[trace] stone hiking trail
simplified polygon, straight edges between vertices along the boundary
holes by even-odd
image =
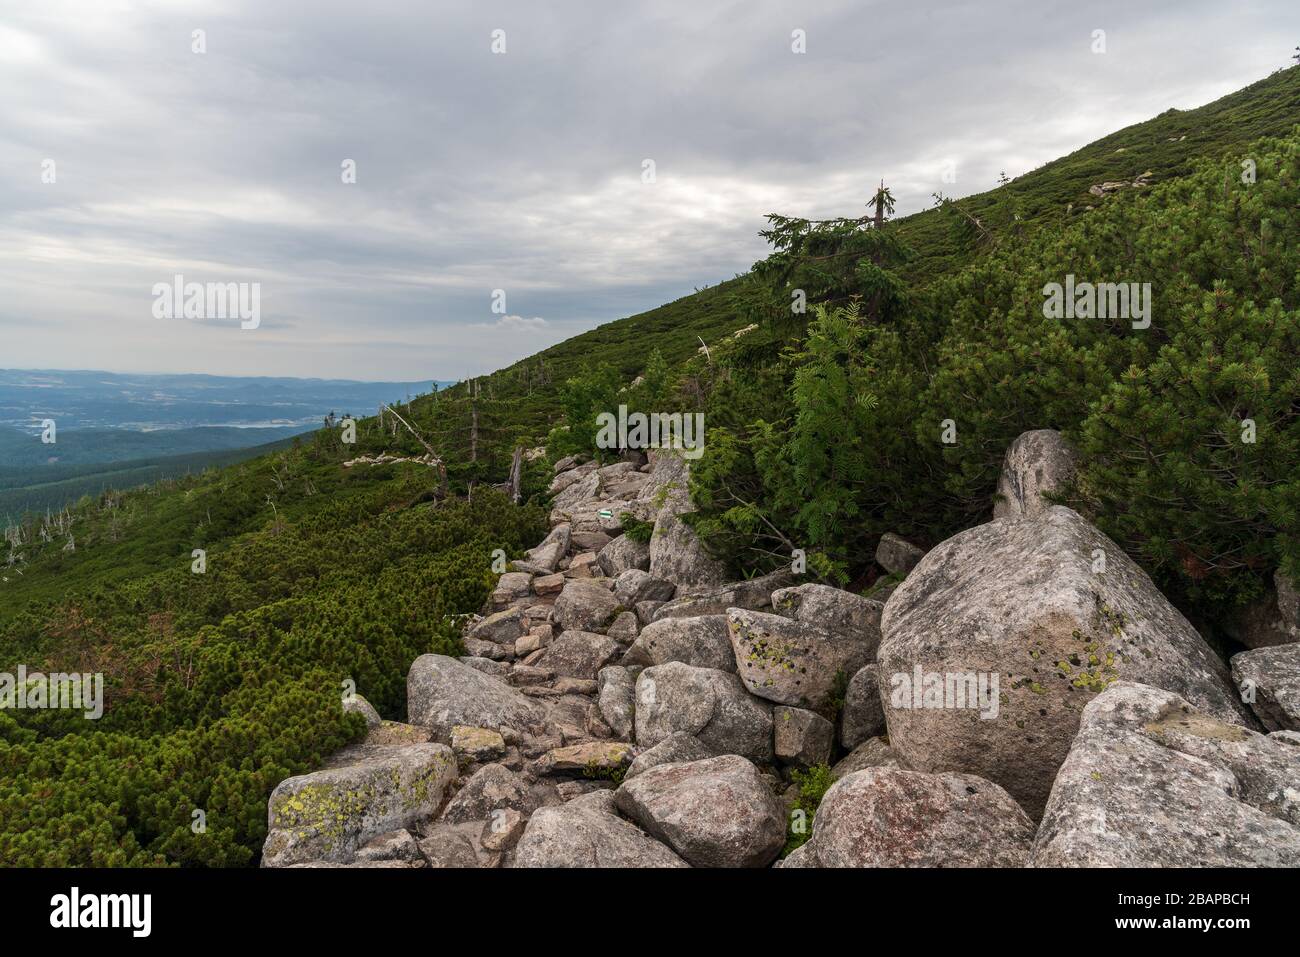
[[[1046,499],[1073,474],[1074,456],[1056,432],[1036,431],[1017,438],[1007,453],[992,520],[924,551],[894,535],[883,536],[875,560],[902,582],[865,597],[781,573],[730,583],[681,517],[689,510],[687,461],[666,451],[605,466],[566,459],[555,465],[550,534],[501,577],[485,611],[465,625],[466,658],[422,655],[409,668],[407,724],[383,720],[360,695],[343,706],[366,715],[368,736],[333,756],[322,770],[284,780],[270,797],[263,867],[496,867],[1297,866],[1300,862],[1300,632],[1295,588],[1279,576],[1276,591],[1244,617],[1238,639],[1250,648],[1226,666],[1136,564],[1079,514]],[[996,717],[969,708],[891,706],[892,676],[917,673],[998,676]],[[780,860],[798,792],[789,772],[834,761],[833,778],[802,846]],[[647,544],[620,532],[624,513],[655,527]]]

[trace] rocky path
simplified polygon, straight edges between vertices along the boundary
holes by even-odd
[[[383,721],[360,696],[344,706],[365,713],[371,732],[320,771],[283,781],[271,797],[263,866],[580,867],[1295,865],[1300,862],[1300,661],[1295,604],[1285,582],[1252,620],[1269,642],[1224,664],[1135,564],[1081,516],[1042,498],[1070,475],[1073,457],[1054,432],[1034,432],[1009,449],[993,520],[926,551],[885,535],[875,559],[902,584],[866,597],[779,574],[730,583],[681,517],[689,508],[686,461],[669,453],[607,465],[557,462],[550,534],[501,577],[486,609],[465,627],[466,658],[422,655],[408,674],[408,724]],[[790,830],[804,823],[792,772],[826,763],[837,780],[822,800],[804,845],[778,862]],[[625,513],[654,527],[648,543],[621,533]]]

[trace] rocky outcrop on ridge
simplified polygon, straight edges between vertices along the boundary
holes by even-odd
[[[567,459],[555,464],[550,534],[501,576],[484,609],[464,623],[465,658],[421,655],[407,675],[407,724],[384,720],[358,695],[344,706],[366,719],[367,738],[333,756],[322,770],[284,780],[270,798],[263,866],[360,867],[981,867],[1235,864],[1292,866],[1300,860],[1299,658],[1285,580],[1249,624],[1261,646],[1224,663],[1133,562],[1079,514],[1049,501],[1073,476],[1074,456],[1055,432],[1026,433],[1008,449],[992,520],[926,550],[896,535],[883,536],[874,554],[887,581],[868,597],[799,578],[788,570],[731,583],[687,522],[689,462],[669,452],[608,464]],[[810,820],[799,803],[798,774],[813,767],[832,782]],[[622,532],[624,514],[655,528],[647,543]]]

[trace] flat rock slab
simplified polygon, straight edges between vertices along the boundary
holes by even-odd
[[[793,584],[796,578],[787,568],[758,578],[730,583],[705,592],[676,598],[665,603],[656,610],[654,620],[677,617],[695,617],[707,615],[725,615],[727,609],[735,607],[759,610],[770,608],[772,592]]]
[[[1085,709],[1079,731],[1055,781],[1035,843],[1033,865],[1051,867],[1295,867],[1300,865],[1300,749],[1276,735],[1264,735],[1200,712],[1176,694],[1140,684],[1119,683],[1094,699]]]
[[[268,833],[263,850],[262,866],[279,867],[308,862],[351,863],[360,847],[381,834],[410,828],[434,816],[457,775],[456,760],[449,746],[427,743],[377,748],[357,763],[288,778],[275,788],[268,803]]]
[[[843,867],[1023,867],[1028,863],[1035,825],[1011,796],[992,782],[967,774],[926,774],[889,767],[872,767],[843,776],[827,791],[815,815],[812,834],[802,866]]]
[[[714,756],[713,752],[694,736],[683,732],[675,732],[662,740],[657,744],[639,753],[634,759],[626,771],[625,780],[633,777],[661,764],[690,762],[702,760]]]
[[[631,763],[633,748],[630,743],[593,741],[550,750],[537,761],[537,772],[543,774],[585,774],[593,777],[622,769]]]
[[[696,867],[764,867],[773,861],[784,843],[786,826],[782,806],[752,763],[737,755],[726,755],[689,763],[658,765],[623,783],[614,796],[618,808]]]

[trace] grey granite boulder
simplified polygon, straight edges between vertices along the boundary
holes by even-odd
[[[517,810],[526,815],[542,804],[545,796],[543,789],[531,786],[523,777],[499,764],[488,764],[480,768],[471,775],[440,815],[439,820],[445,823],[456,824],[487,819],[496,810],[506,808]]]
[[[1235,655],[1230,662],[1234,679],[1244,702],[1248,704],[1268,731],[1300,731],[1300,642],[1257,649]]]
[[[646,868],[685,867],[690,866],[665,846],[618,816],[579,800],[560,806],[539,809],[531,816],[515,850],[513,866],[519,868]]]
[[[632,740],[634,736],[635,696],[635,677],[630,669],[612,664],[601,669],[597,676],[598,688],[598,705],[601,716],[618,740]]]
[[[1034,824],[1011,796],[995,784],[968,774],[925,774],[892,767],[871,767],[840,778],[825,794],[815,816],[812,836],[805,847],[817,866],[831,868],[908,867],[1022,867],[1027,864],[1034,835]]]
[[[1070,509],[1056,505],[1032,521],[995,521],[965,531],[933,548],[886,602],[878,659],[890,744],[908,766],[921,771],[965,771],[999,783],[1033,814],[1039,814],[1077,728],[1081,710],[1101,689],[1118,680],[1140,681],[1174,691],[1221,720],[1244,725],[1251,720],[1231,687],[1225,666],[1195,630],[1116,544]]]
[[[675,732],[684,732],[696,737],[715,754],[739,754],[761,763],[770,762],[773,756],[773,729],[770,707],[747,693],[736,676],[719,670],[693,667],[678,661],[647,668],[638,675],[636,687],[636,741],[642,747],[652,747]]]
[[[714,756],[713,752],[697,738],[685,732],[674,732],[655,745],[643,751],[635,757],[625,774],[625,780],[661,764],[689,762],[700,760]]]
[[[407,708],[410,722],[431,729],[438,741],[450,743],[452,726],[461,725],[498,729],[506,727],[521,731],[539,727],[545,723],[549,710],[543,705],[517,692],[500,680],[445,656],[426,654],[412,662],[407,681]]]
[[[737,755],[725,755],[689,763],[661,764],[625,781],[615,794],[616,806],[653,836],[660,839],[694,867],[763,867],[773,862],[785,840],[785,820],[782,806],[752,763]]]
[[[735,672],[735,658],[728,635],[726,615],[718,614],[687,618],[667,618],[654,621],[642,629],[634,646],[643,651],[646,662],[654,664],[664,664],[671,661],[679,661],[695,666]]]
[[[843,747],[851,750],[870,738],[882,734],[885,730],[885,716],[880,694],[878,665],[872,664],[864,667],[854,674],[848,685],[840,718],[840,742]]]
[[[911,543],[894,533],[883,534],[878,543],[875,554],[875,561],[888,572],[897,575],[906,576],[924,556],[925,550]]]
[[[1035,519],[1053,505],[1044,494],[1062,492],[1073,480],[1077,471],[1077,457],[1058,431],[1044,429],[1024,433],[1012,442],[1006,454],[998,483],[993,513],[995,519]]]
[[[618,575],[614,582],[613,594],[620,604],[627,608],[634,608],[636,604],[642,601],[666,601],[672,598],[676,590],[675,583],[651,576],[648,572],[637,569],[628,569]]]
[[[834,726],[829,720],[813,712],[787,706],[779,706],[773,709],[775,758],[783,763],[803,767],[809,767],[828,762],[834,743]]]
[[[1271,735],[1263,735],[1201,712],[1176,694],[1146,685],[1122,682],[1093,699],[1085,709],[1078,733],[1052,788],[1035,843],[1033,864],[1051,867],[1295,867],[1300,865],[1300,749]]]
[[[619,645],[606,635],[578,630],[566,630],[547,647],[537,664],[557,675],[585,679],[595,679],[600,670],[612,661],[619,653]]]
[[[617,598],[601,584],[583,579],[570,579],[565,584],[554,605],[554,618],[564,630],[571,630],[603,632],[613,621],[620,611],[624,610]]]
[[[268,802],[268,834],[263,847],[262,866],[279,867],[308,862],[352,863],[359,848],[381,834],[412,827],[435,814],[458,774],[452,749],[441,744],[428,743],[374,748],[354,763],[288,778],[276,786]]]
[[[880,625],[884,602],[820,584],[810,583],[773,592],[771,598],[773,612],[796,621],[807,623],[819,628],[866,644],[873,660],[880,640]]]
[[[866,635],[848,635],[831,632],[804,621],[797,621],[778,615],[732,608],[728,613],[728,629],[738,675],[753,694],[775,702],[816,710],[826,710],[837,691],[842,689],[852,676],[871,661],[874,648]]]
[[[636,541],[625,534],[615,538],[601,549],[597,558],[597,563],[606,576],[615,577],[632,568],[648,572],[650,557],[649,543]]]

